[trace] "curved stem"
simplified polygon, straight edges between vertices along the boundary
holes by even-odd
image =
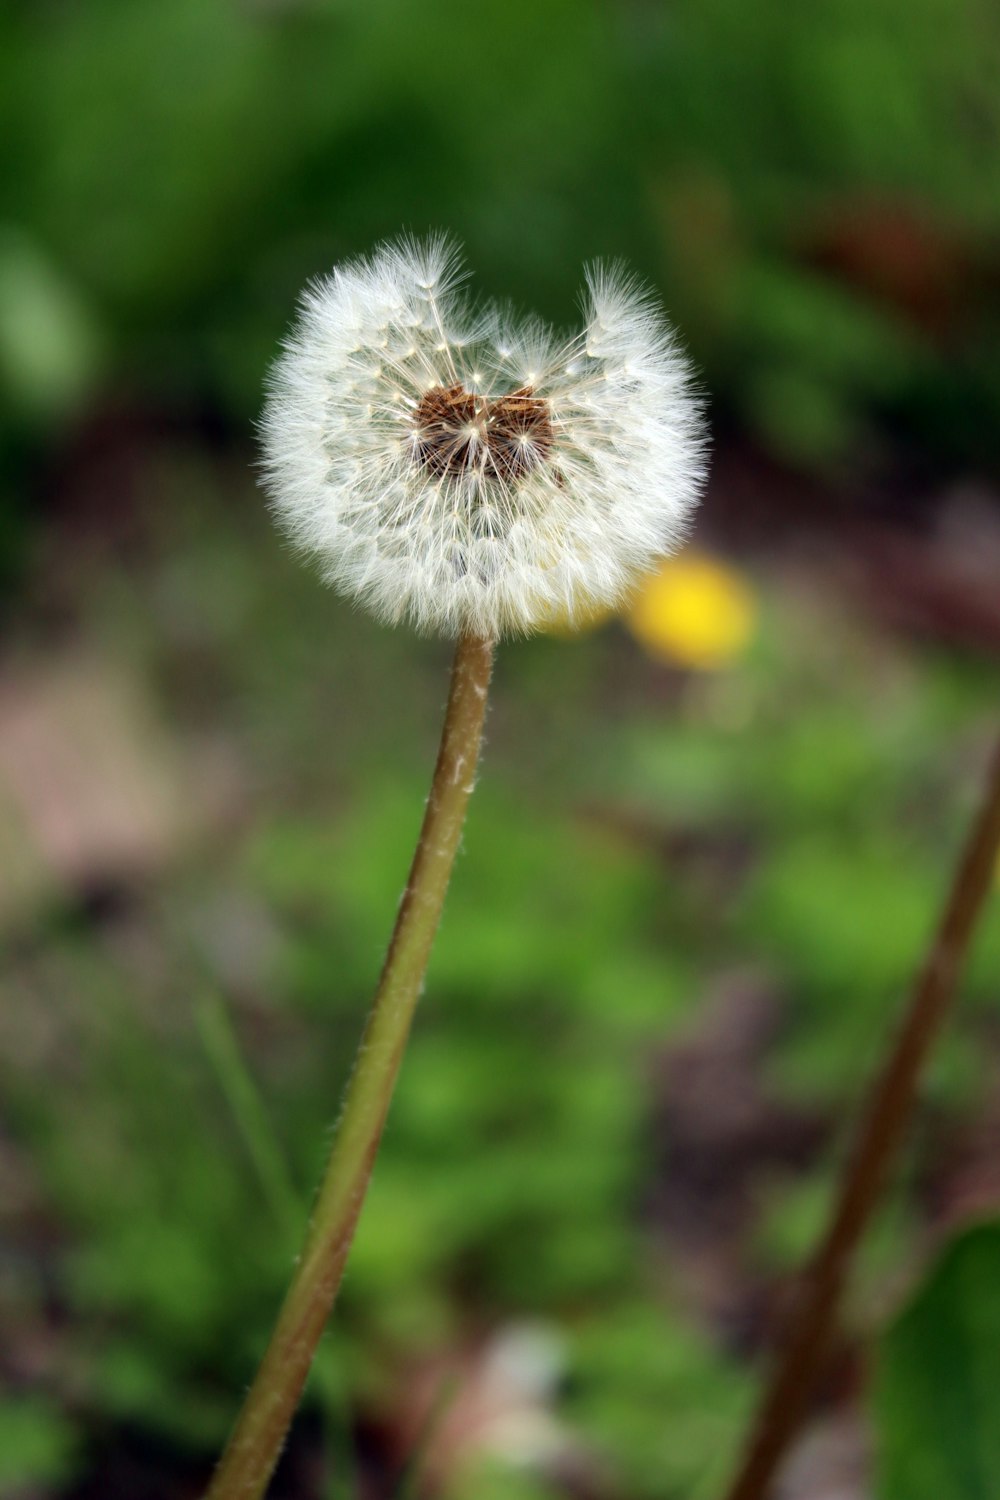
[[[463,637],[456,650],[442,737],[421,833],[377,990],[348,1088],[303,1251],[266,1352],[208,1492],[207,1500],[260,1500],[272,1475],[339,1286],[368,1184],[441,911],[475,777],[492,665],[493,642]]]
[[[857,1246],[880,1196],[890,1162],[901,1141],[912,1108],[921,1070],[946,1018],[969,943],[992,882],[1000,843],[1000,744],[995,751],[983,799],[958,866],[941,923],[892,1048],[873,1087],[853,1151],[847,1163],[827,1230],[805,1281],[727,1500],[763,1500],[803,1417],[827,1348],[836,1314]]]

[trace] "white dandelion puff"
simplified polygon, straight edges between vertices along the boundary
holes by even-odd
[[[306,290],[294,328],[274,369],[262,422],[266,483],[277,519],[299,548],[317,557],[328,580],[388,622],[408,618],[421,630],[494,638],[618,606],[637,580],[682,541],[705,475],[705,444],[701,405],[690,389],[690,371],[654,297],[619,268],[593,268],[588,272],[583,332],[563,342],[542,321],[519,319],[506,309],[474,306],[463,293],[460,254],[445,237],[422,242],[405,239],[379,246],[371,256],[342,264]]]

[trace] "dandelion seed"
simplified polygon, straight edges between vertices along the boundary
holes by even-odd
[[[425,631],[490,638],[542,628],[555,617],[572,622],[620,605],[637,580],[682,541],[705,474],[703,424],[699,402],[691,393],[688,367],[654,299],[619,268],[592,268],[587,276],[584,329],[566,341],[536,320],[517,321],[500,308],[473,306],[460,290],[464,276],[456,249],[444,238],[386,243],[367,258],[345,263],[306,291],[297,323],[275,368],[262,424],[266,480],[276,516],[298,546],[317,557],[328,580],[386,621],[408,619]]]

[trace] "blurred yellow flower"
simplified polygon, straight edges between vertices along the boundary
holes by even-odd
[[[744,577],[728,565],[702,554],[688,553],[668,559],[644,584],[624,617],[629,630],[650,654],[694,669],[709,670],[723,667],[743,653],[755,633],[758,611],[755,593]]]

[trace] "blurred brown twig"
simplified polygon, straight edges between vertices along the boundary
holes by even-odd
[[[881,1194],[888,1168],[904,1134],[924,1064],[947,1016],[965,956],[994,877],[1000,845],[1000,742],[995,748],[984,795],[954,878],[944,914],[893,1045],[872,1090],[854,1147],[845,1169],[828,1228],[809,1271],[726,1500],[765,1500],[780,1464],[801,1423],[825,1355],[856,1250]]]

